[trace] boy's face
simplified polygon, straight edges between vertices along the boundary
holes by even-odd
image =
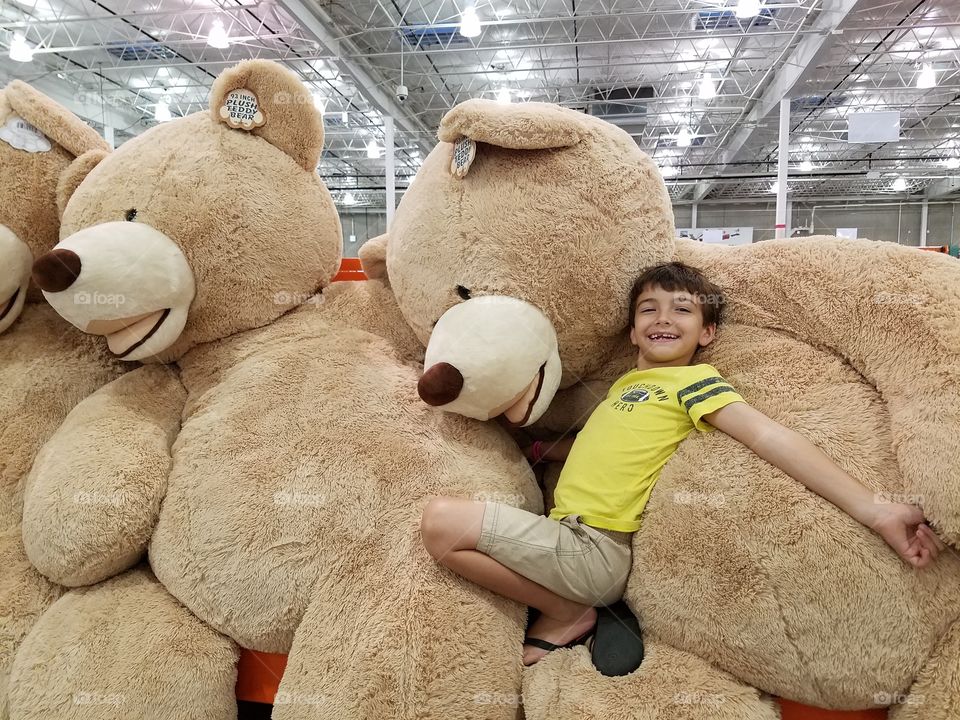
[[[634,321],[630,333],[631,341],[648,363],[655,365],[689,363],[698,346],[705,346],[712,341],[716,330],[716,325],[704,326],[702,307],[697,298],[685,291],[669,291],[657,286],[646,286],[638,297],[634,312]]]

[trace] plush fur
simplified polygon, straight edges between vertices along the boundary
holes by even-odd
[[[5,717],[7,676],[17,647],[37,618],[63,590],[38,573],[28,561],[21,537],[23,482],[40,446],[50,437],[76,403],[123,372],[121,364],[111,359],[95,339],[79,332],[57,316],[32,286],[20,314],[0,338],[0,569],[0,717]],[[29,153],[0,140],[0,222],[24,242],[34,256],[47,252],[57,241],[59,226],[56,197],[58,182],[76,156],[93,151],[104,152],[107,144],[88,126],[64,108],[22,82],[15,81],[0,92],[0,126],[14,114],[36,126],[52,142],[50,151]],[[13,271],[4,263],[3,272]]]
[[[205,113],[169,123],[120,148],[83,179],[66,206],[65,232],[77,231],[137,207],[137,220],[161,229],[187,257],[198,288],[182,338],[156,358],[174,361],[145,366],[106,386],[77,407],[34,465],[27,502],[26,544],[34,562],[72,585],[96,584],[67,593],[24,643],[13,666],[11,704],[17,718],[53,718],[52,708],[89,687],[128,688],[126,705],[71,705],[71,718],[154,717],[154,707],[169,708],[178,682],[188,686],[183,717],[230,718],[237,709],[222,699],[238,646],[290,654],[273,717],[515,718],[517,708],[475,700],[483,692],[514,693],[520,688],[524,608],[459,581],[428,556],[419,537],[419,516],[430,497],[443,494],[500,499],[540,512],[542,500],[529,468],[506,433],[495,425],[433,412],[415,394],[424,349],[402,317],[386,281],[335,284],[311,295],[334,272],[341,239],[331,200],[319,181],[272,143],[299,136],[294,128],[259,136],[220,126]],[[275,64],[247,62],[227,75],[296,95],[299,113],[315,114],[308,92]],[[95,494],[105,502],[87,507],[62,502],[63,496]],[[154,576],[129,573],[145,547]],[[65,667],[76,641],[87,648],[86,663]],[[146,636],[159,673],[148,670],[138,638]],[[191,691],[204,673],[214,679],[209,698]],[[108,608],[114,627],[99,623],[94,607]],[[276,117],[261,91],[268,127]],[[131,188],[134,168],[145,181]]]
[[[473,293],[517,296],[539,307],[556,326],[567,381],[534,433],[580,427],[615,378],[632,366],[636,352],[625,340],[628,289],[645,265],[676,258],[701,268],[730,294],[730,322],[699,361],[712,362],[755,407],[811,438],[853,476],[879,493],[914,496],[945,540],[957,545],[958,403],[960,388],[960,269],[955,260],[889,244],[821,238],[762,243],[735,249],[674,240],[662,180],[635,147],[628,151],[617,130],[579,116],[569,121],[574,135],[589,121],[593,138],[545,151],[527,112],[472,101],[465,110],[451,110],[442,139],[468,133],[483,134],[473,163],[462,180],[450,172],[451,146],[443,142],[431,153],[400,206],[384,250],[375,246],[366,251],[372,271],[389,277],[405,319],[424,342],[438,316],[457,301],[458,284]],[[576,653],[557,653],[525,671],[527,717],[684,717],[769,716],[769,706],[674,705],[664,687],[695,693],[704,688],[726,686],[725,696],[757,698],[754,689],[829,708],[869,708],[901,693],[912,698],[896,714],[945,720],[956,705],[956,633],[960,564],[952,550],[923,572],[908,568],[880,538],[722,434],[693,434],[662,472],[634,544],[634,570],[625,595],[657,652],[627,678],[603,679]],[[556,138],[560,109],[544,110],[543,133]],[[678,688],[679,664],[694,658],[697,667]],[[513,138],[526,131],[532,138],[527,150]]]

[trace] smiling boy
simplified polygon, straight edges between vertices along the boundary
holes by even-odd
[[[851,477],[810,441],[751,407],[712,365],[693,362],[698,351],[714,340],[724,305],[723,292],[695,269],[675,261],[646,269],[636,281],[630,300],[630,340],[637,349],[636,368],[617,380],[576,437],[560,441],[541,453],[542,445],[534,444],[533,459],[566,460],[554,494],[555,505],[546,518],[505,504],[444,497],[431,499],[422,516],[421,533],[428,552],[449,569],[493,591],[538,609],[541,614],[528,630],[523,663],[533,664],[553,649],[585,641],[595,630],[598,606],[609,606],[621,598],[631,569],[631,537],[640,527],[642,513],[663,467],[689,432],[719,429],[882,536],[903,560],[918,568],[930,564],[943,546],[914,505],[876,503],[872,492]]]

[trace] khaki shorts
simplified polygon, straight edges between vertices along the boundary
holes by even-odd
[[[622,597],[632,565],[631,558],[630,534],[597,529],[583,523],[578,515],[570,515],[558,521],[501,503],[486,501],[481,532],[476,549],[493,558],[505,566],[565,598],[591,606],[611,605]]]

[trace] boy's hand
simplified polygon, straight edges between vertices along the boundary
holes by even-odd
[[[945,547],[942,542],[925,522],[922,510],[912,505],[893,503],[878,506],[877,516],[871,524],[871,528],[883,537],[886,542],[897,552],[904,561],[917,568],[922,568],[931,564]]]

